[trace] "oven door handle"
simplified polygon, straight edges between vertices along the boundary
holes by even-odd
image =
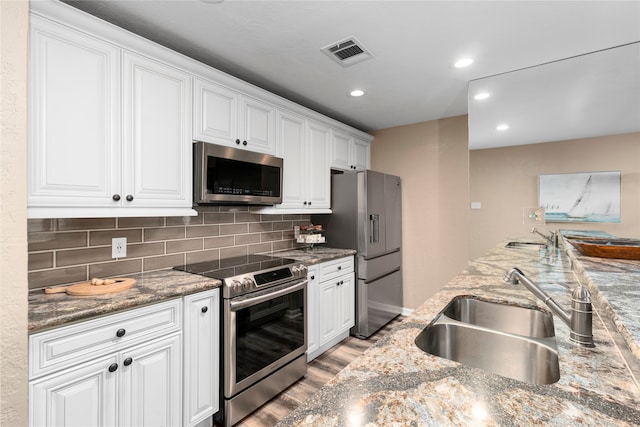
[[[231,301],[229,305],[230,311],[234,312],[247,307],[254,305],[282,296],[286,295],[304,288],[308,284],[306,279],[294,285],[281,289],[277,291],[259,296],[242,300],[235,302]]]

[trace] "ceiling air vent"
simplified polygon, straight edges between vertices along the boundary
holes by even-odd
[[[373,57],[373,54],[369,51],[354,37],[351,37],[335,43],[333,43],[321,49],[326,54],[335,61],[345,67],[368,59]]]

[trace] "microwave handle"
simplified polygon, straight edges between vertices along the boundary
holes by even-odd
[[[286,295],[305,288],[308,282],[306,279],[294,285],[284,288],[274,292],[261,295],[256,297],[250,298],[235,302],[230,302],[229,306],[231,311],[234,312],[250,306],[254,305],[282,296]]]

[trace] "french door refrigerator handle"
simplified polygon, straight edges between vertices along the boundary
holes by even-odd
[[[379,214],[371,214],[370,217],[370,243],[377,243],[379,240]]]

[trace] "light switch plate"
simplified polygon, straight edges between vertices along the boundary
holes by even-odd
[[[545,224],[545,212],[544,208],[540,207],[534,208],[523,208],[523,224],[527,225],[536,225]]]

